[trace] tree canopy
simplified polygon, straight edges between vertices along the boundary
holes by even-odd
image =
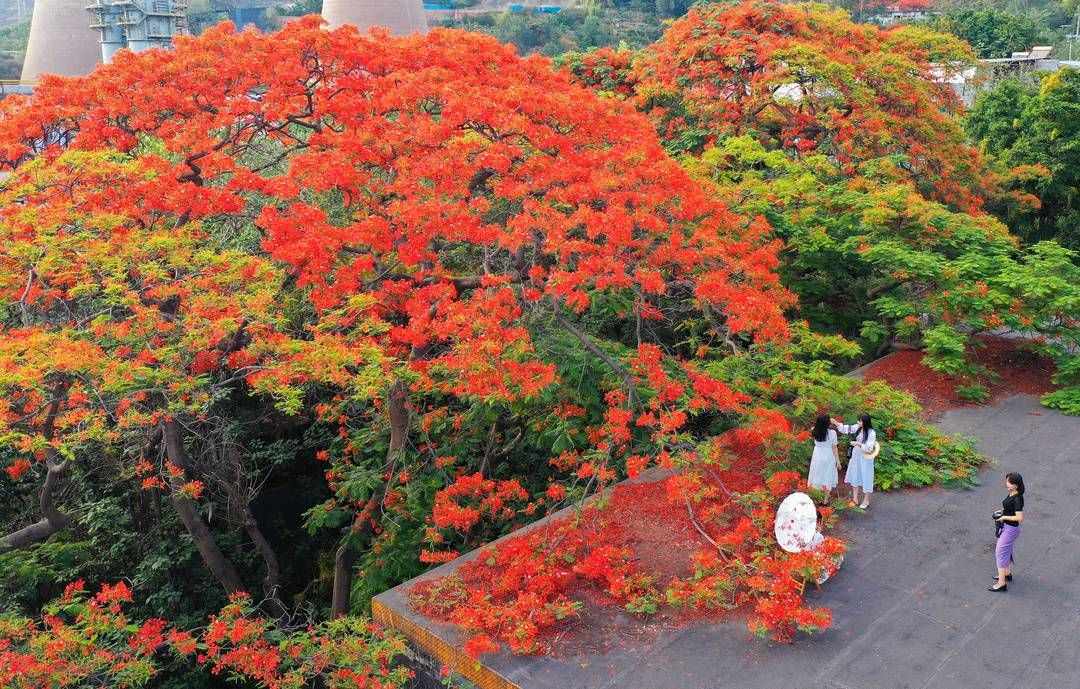
[[[1028,242],[1054,238],[1072,249],[1080,249],[1080,106],[1080,70],[1064,69],[1057,72],[1045,73],[1037,84],[1028,84],[1015,80],[1005,81],[980,97],[965,120],[966,130],[979,147],[1013,170],[1013,186],[1039,198],[1038,207],[1009,208],[1005,217],[1016,234]]]
[[[815,152],[830,156],[846,174],[857,174],[874,161],[887,159],[924,194],[960,209],[978,209],[992,185],[980,158],[967,144],[955,115],[959,102],[943,77],[970,64],[974,57],[963,43],[916,27],[902,26],[888,31],[852,22],[844,12],[813,4],[783,4],[763,1],[695,7],[633,61],[637,104],[650,115],[671,150],[695,152],[726,136],[749,134],[792,156]]]
[[[937,30],[950,33],[962,39],[971,45],[979,58],[996,58],[1009,57],[1013,51],[1029,51],[1042,37],[1042,30],[1038,23],[1030,17],[1012,14],[990,7],[960,9],[948,12],[930,21],[930,26]]]
[[[40,481],[40,515],[4,538],[8,547],[27,548],[67,529],[86,528],[54,494],[58,480],[87,481],[104,469],[167,497],[207,568],[230,595],[252,588],[229,531],[242,529],[264,562],[263,592],[270,612],[281,616],[280,563],[250,506],[267,468],[247,466],[241,436],[253,409],[331,427],[338,438],[319,447],[332,497],[310,512],[310,524],[339,530],[331,614],[349,612],[357,556],[372,557],[372,586],[380,586],[384,551],[406,556],[404,571],[417,571],[417,540],[424,537],[435,560],[482,537],[476,520],[454,517],[477,487],[525,499],[551,482],[569,482],[563,495],[580,496],[648,464],[680,443],[691,415],[733,424],[750,402],[699,363],[746,346],[784,340],[792,297],[775,274],[779,244],[762,224],[734,215],[663,151],[644,116],[573,85],[540,58],[523,59],[493,40],[450,30],[402,39],[344,29],[329,33],[307,18],[270,37],[220,27],[169,52],[127,53],[84,79],[46,79],[32,97],[6,99],[0,132],[0,158],[11,174],[3,181],[3,291],[9,296],[0,343],[5,368],[4,451],[9,476],[26,487]],[[712,337],[692,346],[673,337],[680,321],[693,317],[707,325]],[[210,525],[206,506],[234,515],[227,527]],[[526,493],[492,477],[522,475],[532,489]]]
[[[1008,327],[1038,340],[1041,325],[1058,334],[1048,341],[1065,371],[1070,370],[1075,329],[1072,289],[1060,285],[1051,300],[1057,305],[1053,314],[1025,310],[1030,294],[1041,290],[1038,273],[1024,268],[1041,259],[1021,256],[1014,236],[987,210],[1007,207],[1023,215],[1039,205],[1036,195],[1014,187],[1025,171],[1003,174],[968,143],[960,126],[956,99],[943,78],[942,63],[959,70],[972,59],[965,45],[921,27],[899,26],[887,30],[852,23],[843,13],[813,5],[752,2],[697,7],[673,25],[660,41],[638,54],[603,51],[572,58],[565,63],[581,82],[634,103],[650,116],[670,151],[688,155],[688,168],[718,184],[718,193],[742,213],[762,215],[785,244],[780,272],[815,326],[860,338],[880,353],[899,346],[926,349],[932,365],[946,373],[967,376],[974,387],[986,372],[971,361],[970,333]],[[1066,269],[1073,256],[1057,246],[1044,246],[1036,254],[1061,254]],[[1074,385],[1075,379],[1065,374],[1060,382]],[[1059,323],[1069,332],[1060,340]]]
[[[607,50],[567,57],[565,71],[480,35],[441,29],[410,38],[325,29],[312,16],[269,36],[220,26],[169,51],[123,52],[87,77],[44,79],[33,94],[0,103],[0,452],[0,491],[14,499],[1,513],[0,561],[46,585],[12,597],[0,633],[7,682],[57,681],[54,671],[144,685],[165,668],[195,677],[202,667],[262,686],[401,686],[400,643],[353,616],[376,593],[525,523],[657,466],[679,472],[671,496],[701,534],[720,533],[738,567],[710,551],[696,558],[697,577],[668,587],[667,604],[719,609],[750,602],[754,630],[783,636],[828,624],[827,612],[805,608],[791,576],[829,568],[828,557],[789,558],[767,539],[771,504],[795,485],[808,457],[800,430],[821,407],[847,413],[869,403],[899,441],[882,455],[882,479],[888,486],[971,479],[975,453],[920,424],[908,396],[839,378],[830,367],[867,351],[923,347],[940,370],[979,381],[986,375],[971,359],[970,334],[1005,327],[1030,335],[1059,358],[1057,407],[1078,411],[1076,255],[1049,241],[1025,249],[985,209],[1011,197],[1019,212],[1033,203],[966,142],[938,63],[959,69],[973,54],[958,41],[922,28],[875,29],[821,6],[752,2],[696,7],[642,53]],[[572,537],[514,542],[495,556],[507,572],[547,570],[508,602],[479,585],[456,593],[477,653],[499,639],[534,652],[539,618],[502,625],[524,609],[543,609],[547,625],[576,610],[560,586],[581,576],[635,614],[656,609],[663,589],[577,522]],[[115,583],[58,590],[56,579],[132,577],[137,595]],[[732,494],[715,476],[737,471],[739,453],[759,459]],[[66,665],[54,665],[46,640],[55,637]]]

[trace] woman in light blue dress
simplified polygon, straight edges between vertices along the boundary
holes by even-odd
[[[873,428],[870,414],[863,413],[856,424],[845,424],[838,420],[833,421],[840,432],[853,435],[851,442],[853,450],[845,476],[845,482],[852,486],[852,506],[858,506],[863,509],[868,509],[870,495],[873,491],[874,473],[874,460],[865,456],[872,452],[876,442],[876,433]],[[862,501],[859,502],[860,489],[863,493]]]
[[[838,482],[838,475],[840,463],[837,445],[837,432],[830,427],[831,420],[828,414],[821,414],[816,419],[812,434],[814,445],[807,481],[809,487],[823,489],[826,493],[831,492]]]

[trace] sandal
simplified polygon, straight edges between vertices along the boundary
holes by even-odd
[[[858,506],[859,508],[864,510],[868,509],[869,505],[869,503],[867,502],[863,502]]]

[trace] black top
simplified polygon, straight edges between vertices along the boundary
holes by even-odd
[[[1024,507],[1024,499],[1021,494],[1007,496],[1002,502],[1002,516],[1015,516],[1018,511],[1022,511]],[[1018,526],[1017,522],[1003,519],[1001,523],[1011,526]]]

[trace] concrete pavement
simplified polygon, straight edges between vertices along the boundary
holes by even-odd
[[[833,609],[834,627],[818,635],[798,638],[794,644],[777,644],[750,637],[742,619],[664,632],[651,643],[619,645],[607,654],[561,658],[485,658],[486,664],[525,689],[1080,689],[1080,462],[1080,420],[1042,408],[1033,396],[1014,396],[991,406],[950,411],[936,423],[942,430],[978,436],[980,450],[997,461],[980,473],[982,484],[971,490],[918,489],[876,495],[869,512],[845,517],[850,548],[842,570],[819,591],[808,594],[812,603]],[[1003,475],[1018,470],[1027,484],[1024,530],[1016,548],[1015,580],[1004,595],[987,592],[994,575],[992,513],[1004,496]]]

